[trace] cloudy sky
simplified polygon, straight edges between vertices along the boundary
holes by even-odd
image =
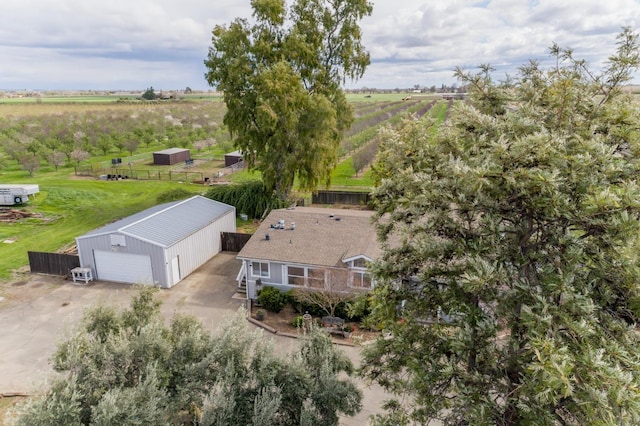
[[[251,17],[250,0],[0,0],[0,90],[51,89],[138,90],[151,86],[161,90],[192,88],[208,90],[203,62],[207,55],[212,27],[218,24],[226,24],[238,17]],[[584,58],[597,69],[615,49],[615,37],[625,25],[640,31],[640,0],[374,0],[373,15],[362,21],[364,43],[371,55],[372,62],[363,78],[347,84],[348,88],[370,87],[389,88],[453,84],[452,70],[457,66],[472,70],[480,64],[489,63],[497,69],[496,78],[500,79],[507,73],[514,75],[518,67],[532,59],[548,62],[548,47],[555,42],[561,46],[574,48],[576,57]],[[637,76],[633,83],[640,84]]]

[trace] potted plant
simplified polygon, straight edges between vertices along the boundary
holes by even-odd
[[[354,331],[354,327],[350,325],[345,325],[342,327],[343,335],[346,338],[350,337],[351,333]]]
[[[262,321],[265,319],[266,315],[266,310],[264,309],[258,309],[256,312],[256,318],[258,321]]]

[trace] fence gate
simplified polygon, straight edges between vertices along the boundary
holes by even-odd
[[[55,275],[65,276],[69,274],[71,269],[75,268],[80,266],[79,256],[66,254],[57,253],[35,252],[29,251],[28,254],[31,273],[41,273]]]
[[[221,246],[222,251],[239,252],[244,246],[248,241],[251,238],[252,234],[237,233],[225,232],[221,232],[221,238],[222,242]]]

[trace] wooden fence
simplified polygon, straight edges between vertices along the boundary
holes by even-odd
[[[70,270],[80,266],[79,256],[66,254],[41,252],[35,252],[29,251],[28,255],[31,273],[41,273],[55,275],[66,276],[70,274]],[[252,234],[221,232],[222,250],[224,251],[239,252],[249,239]]]
[[[370,194],[366,192],[331,191],[324,190],[320,190],[312,195],[312,204],[336,204],[359,205],[359,206],[368,205],[370,200]]]
[[[249,240],[252,234],[239,233],[221,232],[222,247],[222,251],[239,252]]]
[[[36,252],[29,251],[28,254],[31,273],[41,273],[55,275],[65,276],[69,274],[71,269],[80,266],[79,256],[75,255],[64,254],[56,253]]]
[[[107,180],[114,180],[133,179],[140,180],[189,181],[199,180],[204,182],[204,173],[199,171],[186,171],[180,170],[176,171],[168,170],[164,171],[156,170],[140,170],[124,168],[102,169],[95,169],[88,166],[84,167],[75,167],[75,176],[90,176]]]

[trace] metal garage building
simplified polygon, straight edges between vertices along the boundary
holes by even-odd
[[[167,288],[171,287],[202,265],[221,250],[221,232],[236,232],[235,207],[200,196],[195,196],[186,200],[159,205],[92,231],[76,239],[81,266],[91,268],[95,278],[102,280],[129,283],[152,284]]]

